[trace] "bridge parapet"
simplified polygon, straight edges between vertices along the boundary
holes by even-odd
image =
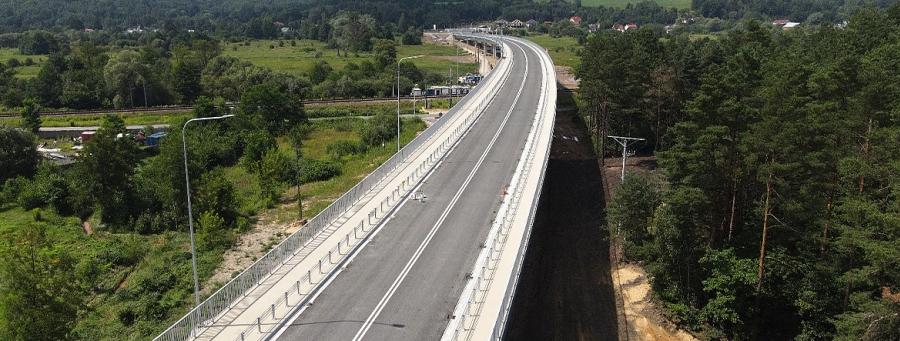
[[[552,61],[544,49],[531,42],[516,39],[520,43],[540,55],[542,75],[540,100],[530,132],[512,180],[486,240],[474,266],[469,280],[457,304],[453,315],[442,337],[441,341],[460,340],[500,340],[504,333],[511,303],[516,289],[533,224],[549,156],[556,108],[556,79]]]

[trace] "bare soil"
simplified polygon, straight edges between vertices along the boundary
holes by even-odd
[[[555,68],[557,79],[558,84],[564,88],[572,90],[578,89],[580,82],[575,76],[572,72],[572,68],[568,66],[562,66],[556,65]]]
[[[201,286],[201,295],[209,293],[211,289],[227,282],[235,275],[248,267],[271,248],[302,226],[302,222],[276,223],[273,216],[262,215],[254,228],[250,231],[240,236],[235,244],[223,254],[223,260],[212,276]]]
[[[624,262],[616,239],[610,237],[606,224],[604,208],[620,178],[621,159],[607,159],[605,167],[592,151],[587,131],[578,118],[561,112],[557,115],[552,148],[543,190],[516,295],[512,304],[505,340],[634,340],[695,341],[688,333],[679,330],[666,319],[662,309],[653,301],[646,273],[637,265]],[[654,158],[628,158],[627,171],[648,171],[656,167]]]

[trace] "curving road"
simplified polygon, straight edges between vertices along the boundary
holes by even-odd
[[[542,73],[537,53],[514,40],[507,40],[512,60],[509,80],[501,85],[500,93],[467,134],[419,188],[427,197],[424,203],[411,200],[403,204],[344,270],[323,290],[317,298],[272,338],[280,340],[435,340],[441,338],[479,251],[500,205],[501,196],[509,184],[533,120],[538,103]]]

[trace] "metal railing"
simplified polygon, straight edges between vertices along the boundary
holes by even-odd
[[[476,105],[474,110],[459,110],[467,107],[474,96],[467,95],[450,111],[371,173],[299,229],[288,237],[219,289],[154,339],[154,341],[178,341],[196,338],[199,331],[204,328],[209,327],[236,303],[295,255],[309,242],[346,213],[352,207],[383,181],[390,174],[399,167],[425,143],[439,132],[444,133],[444,126],[462,113],[469,114],[464,120],[463,128],[458,128],[441,144],[440,153],[445,153],[466,133],[468,129],[495,98],[499,87],[489,88],[489,94]],[[291,292],[306,296],[300,292],[302,280],[297,282],[290,292],[286,292],[284,298],[272,303],[272,309],[264,316],[258,316],[256,328],[262,333],[262,320],[270,315],[275,320],[275,309],[283,304],[287,308]],[[383,214],[404,195],[401,190],[409,191],[413,188],[412,181],[407,181],[379,206]],[[502,74],[496,75],[493,71],[482,81],[482,85],[501,84],[509,77],[509,66],[504,63]],[[435,166],[444,155],[434,151],[419,167],[419,180],[425,173],[425,163]],[[340,243],[329,252],[327,265],[337,265],[331,260],[333,249],[338,249],[337,255],[341,255]],[[359,226],[353,230],[354,234],[360,232],[368,233],[374,229],[365,230],[365,226]],[[307,272],[305,281],[312,283],[312,270]],[[377,217],[377,207],[373,216],[370,212],[370,218],[383,219],[384,215]],[[323,263],[320,259],[318,267],[321,273]],[[349,233],[346,241],[349,249]],[[333,266],[328,271],[332,271],[337,267]],[[252,330],[254,326],[250,325],[247,329]],[[377,220],[369,226],[377,225]],[[243,332],[238,340],[244,336]]]
[[[555,90],[555,84],[546,79],[541,84],[539,104],[523,152],[513,176],[505,199],[501,205],[487,238],[473,268],[473,271],[454,312],[456,317],[448,326],[441,340],[470,340],[474,336],[473,331],[479,319],[496,272],[502,254],[506,247],[513,221],[518,213],[521,201],[527,189],[525,180],[534,171],[538,171],[539,179],[534,194],[535,198],[539,197],[547,164],[551,143],[546,144],[543,151],[539,150],[540,144],[537,137],[548,125],[552,128],[555,117],[555,96],[547,92]],[[527,213],[526,230],[522,241],[523,245],[516,257],[512,279],[505,289],[499,315],[492,331],[491,340],[497,340],[502,336],[510,306],[521,271],[521,267],[534,219],[537,200],[533,200]],[[542,74],[548,75],[547,63],[544,59],[541,64]],[[544,155],[542,160],[534,160],[538,154]],[[535,161],[541,166],[534,170]]]

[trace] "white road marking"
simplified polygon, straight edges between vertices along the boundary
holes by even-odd
[[[476,164],[472,171],[468,175],[464,183],[457,192],[454,197],[418,248],[391,286],[356,334],[352,340],[359,341],[363,338],[397,289],[411,270],[446,218],[451,210],[462,194],[472,179],[489,152],[492,148],[509,119],[514,108],[520,97],[528,76],[528,60],[527,55],[521,47],[517,46],[522,51],[525,58],[525,69],[523,81],[510,108],[496,133]]]

